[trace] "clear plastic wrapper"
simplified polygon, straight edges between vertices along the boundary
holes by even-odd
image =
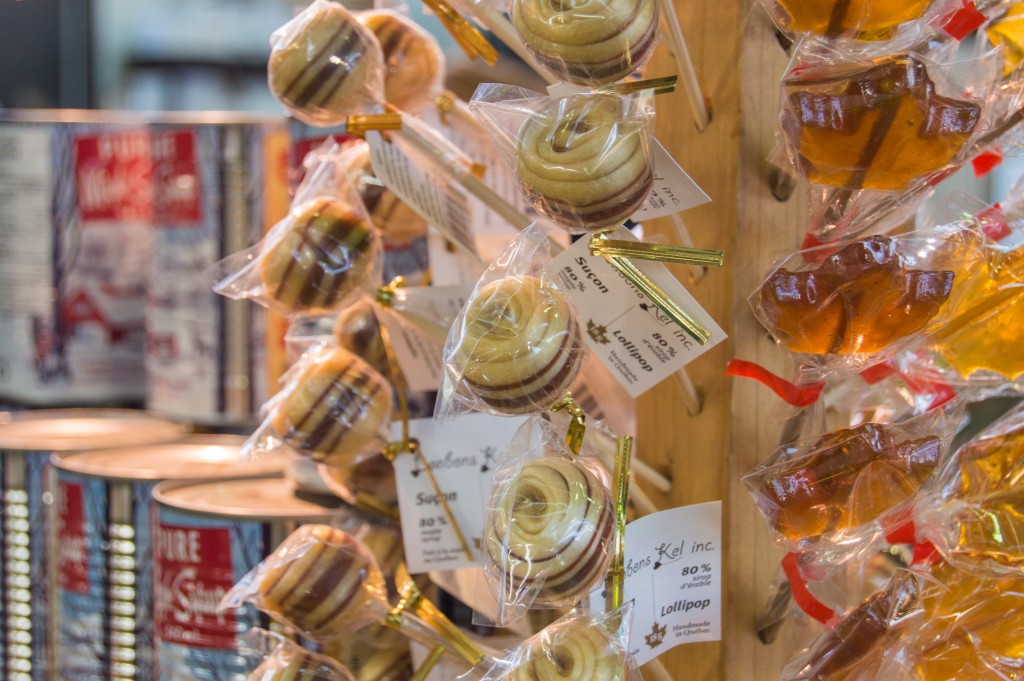
[[[997,576],[1003,574],[1024,575],[1024,490],[1020,483],[1024,465],[1024,408],[1016,407],[958,450],[943,467],[934,480],[928,495],[917,504],[915,519],[919,540],[929,540],[947,561],[965,571]]]
[[[387,102],[403,110],[415,111],[431,103],[436,93],[442,89],[445,72],[445,62],[443,53],[434,38],[410,19],[394,11],[377,10],[365,12],[360,12],[357,16],[359,23],[373,32],[382,49],[384,68],[384,95]]]
[[[493,84],[479,86],[469,106],[486,121],[500,153],[514,169],[529,201],[542,213],[572,233],[591,232],[622,223],[642,206],[653,186],[653,163],[650,150],[654,111],[650,96],[583,93],[560,97],[551,97],[513,86]]]
[[[943,563],[931,569],[929,581],[923,584],[921,598],[924,616],[920,624],[904,634],[901,654],[911,671],[907,676],[914,681],[946,681],[951,679],[978,681],[1002,681],[1019,678],[1024,665],[1024,648],[1021,643],[1021,632],[1024,628],[1024,578],[1019,576],[985,577],[965,573],[948,564]]]
[[[249,299],[284,315],[323,313],[344,307],[362,287],[375,288],[380,282],[381,256],[380,238],[353,184],[338,172],[338,158],[327,152],[315,155],[315,163],[298,189],[288,215],[273,227],[258,244],[229,256],[213,266],[208,274],[215,280],[214,291],[233,299]]]
[[[310,5],[271,36],[272,48],[268,65],[268,80],[271,92],[296,118],[310,125],[325,127],[344,124],[349,115],[365,113],[378,108],[381,95],[385,90],[385,71],[382,50],[372,31],[364,27],[340,4],[331,0],[315,0]]]
[[[247,681],[357,681],[356,677],[340,663],[324,655],[314,653],[285,638],[271,635],[277,643],[275,648],[249,676]]]
[[[443,421],[473,410],[500,415],[515,415],[545,411],[560,400],[573,383],[583,363],[586,350],[580,322],[568,298],[544,271],[551,258],[545,231],[535,224],[512,240],[500,257],[485,272],[452,327],[444,351],[444,375],[435,417]]]
[[[1018,3],[1013,3],[983,27],[982,31],[990,45],[1003,47],[1003,78],[1009,78],[1018,68],[1024,58],[1024,7]]]
[[[919,585],[915,576],[907,572],[900,572],[893,576],[885,588],[872,595],[844,616],[785,667],[780,677],[785,681],[867,681],[895,677],[879,675],[879,670],[888,663],[887,654],[903,633],[920,620],[921,612]]]
[[[765,519],[775,541],[795,551],[818,554],[825,559],[859,550],[887,528],[892,519],[905,516],[924,485],[946,460],[950,443],[960,424],[963,403],[959,401],[898,424],[867,423],[830,432],[817,438],[779,447],[766,461],[744,476],[743,481]]]
[[[973,228],[976,223],[967,221],[892,237],[877,236],[801,251],[776,265],[749,300],[755,315],[778,343],[794,354],[804,366],[826,376],[862,370],[885,361],[912,342],[939,328],[958,310],[973,282],[986,268],[982,234]]]
[[[783,82],[780,119],[781,139],[793,168],[811,184],[811,220],[806,244],[829,243],[869,230],[878,232],[891,227],[890,214],[907,215],[938,183],[1005,133],[1005,126],[1013,124],[1006,98],[1016,96],[999,88],[1000,52],[992,49],[971,60],[959,61],[944,47],[926,52],[851,53],[821,40],[802,40]]]
[[[484,572],[498,603],[497,625],[504,626],[520,618],[530,608],[566,607],[580,601],[605,575],[610,558],[615,531],[615,510],[611,494],[601,472],[590,463],[572,454],[565,445],[565,434],[539,416],[534,416],[520,427],[496,471],[488,504],[484,535]]]
[[[483,681],[642,681],[642,677],[628,649],[629,608],[625,607],[607,614],[600,614],[580,609],[575,609],[501,657],[482,678]]]
[[[383,376],[389,376],[391,371],[381,333],[380,323],[377,314],[377,306],[369,296],[363,296],[347,307],[338,312],[333,327],[333,336],[338,346],[360,357]]]
[[[546,0],[510,0],[508,7],[509,17],[522,42],[537,62],[561,80],[581,85],[597,86],[621,80],[642,67],[653,53],[658,41],[659,7],[657,0],[580,0],[573,2],[550,2]]]
[[[319,469],[320,475],[331,492],[349,504],[380,517],[393,520],[398,517],[398,497],[393,464],[382,454],[375,454],[348,466],[331,466],[321,465]]]
[[[318,343],[310,348],[283,378],[283,389],[263,407],[264,421],[242,449],[250,454],[265,452],[284,445],[315,461],[332,465],[349,465],[383,450],[388,442],[392,408],[392,389],[386,380],[364,361],[346,350]]]

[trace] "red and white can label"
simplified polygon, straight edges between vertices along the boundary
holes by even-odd
[[[197,156],[196,132],[186,129],[152,133],[154,207],[156,219],[160,227],[199,227],[202,220],[201,189]]]
[[[217,608],[222,598],[232,587],[235,581],[232,560],[230,529],[179,526],[159,523],[154,538],[154,579],[155,583],[154,620],[157,635],[162,641],[200,648],[233,648],[238,644],[235,616],[232,611],[217,612]]]
[[[59,494],[58,535],[61,549],[57,552],[58,558],[58,578],[60,589],[79,594],[88,594],[90,587],[89,560],[89,550],[87,537],[83,486],[78,483],[60,481],[59,486]]]
[[[149,135],[144,130],[75,137],[74,141],[75,157],[75,174],[80,216],[83,223],[115,221],[148,222],[152,214],[152,170]]]

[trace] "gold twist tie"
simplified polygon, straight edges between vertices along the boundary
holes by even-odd
[[[424,4],[430,8],[470,59],[482,58],[490,67],[497,62],[498,52],[477,29],[445,0],[423,0]]]
[[[551,407],[551,412],[556,412],[564,410],[569,414],[571,418],[566,437],[566,445],[574,455],[579,455],[585,434],[586,428],[586,417],[585,413],[582,409],[575,401],[570,392],[566,392],[563,398],[557,403]]]
[[[410,681],[425,681],[433,669],[441,659],[445,651],[444,646],[435,646],[430,652],[428,656],[423,662],[410,679]]]
[[[629,260],[601,252],[600,245],[601,240],[605,239],[603,233],[598,233],[591,238],[590,247],[591,254],[601,256],[619,273],[629,281],[657,307],[700,344],[704,345],[710,340],[711,334],[706,328],[673,300],[659,287]]]
[[[394,298],[397,289],[405,286],[405,279],[401,276],[396,276],[386,285],[380,286],[377,290],[374,301],[383,307],[389,308],[393,307]]]
[[[347,133],[355,135],[361,135],[368,131],[375,130],[399,130],[402,126],[402,120],[400,115],[392,113],[382,113],[384,114],[364,115],[352,115],[347,118],[345,129]]]
[[[425,470],[445,514],[465,554],[470,561],[474,560],[474,556],[438,482],[421,450],[418,440],[411,438],[409,423],[410,419],[405,379],[398,362],[386,323],[381,322],[378,327],[399,402],[401,425],[401,440],[388,444],[383,454],[392,461],[400,454],[407,452],[417,457]],[[384,296],[389,300],[393,299],[394,290],[402,283],[399,277],[378,291],[378,298],[381,294],[381,290],[390,290],[390,297]]]
[[[606,590],[606,610],[610,612],[621,607],[624,603],[625,547],[626,513],[628,503],[631,453],[633,440],[628,435],[617,439],[616,451],[613,469],[613,484],[615,499],[616,533],[611,563],[605,584]]]
[[[597,88],[595,92],[620,95],[626,95],[651,90],[653,95],[660,95],[675,92],[678,76],[668,76],[659,78],[610,84]]]
[[[634,258],[679,264],[718,268],[722,266],[724,261],[724,251],[700,249],[671,245],[629,241],[604,238],[591,242],[591,253],[604,257],[611,256],[623,258]]]
[[[396,522],[400,521],[400,515],[398,510],[382,502],[375,497],[365,492],[360,491],[355,494],[355,502],[354,506],[359,509],[382,517]]]
[[[385,620],[386,624],[395,629],[401,628],[403,613],[410,612],[420,619],[451,645],[454,650],[474,667],[484,659],[484,653],[431,602],[425,598],[408,572],[403,562],[396,570],[396,580],[400,597],[398,602],[389,612]]]

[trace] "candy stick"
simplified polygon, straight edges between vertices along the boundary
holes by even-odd
[[[691,417],[696,416],[701,413],[703,405],[701,397],[687,371],[684,367],[675,372],[675,377],[678,385],[683,395],[684,403],[688,413]]]
[[[691,110],[697,129],[702,132],[708,125],[710,121],[710,116],[706,103],[696,72],[689,54],[681,28],[671,0],[658,0],[667,29],[666,34],[682,78],[684,88],[687,94]]]
[[[630,500],[634,505],[639,513],[643,515],[651,515],[661,510],[645,492],[637,486],[633,486],[631,490],[631,496]],[[640,475],[639,469],[636,474]]]
[[[659,659],[654,659],[647,663],[644,668],[652,673],[652,676],[659,681],[676,681],[667,670]]]

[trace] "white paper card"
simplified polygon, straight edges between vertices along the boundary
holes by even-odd
[[[677,646],[689,643],[721,640],[722,581],[721,576],[721,536],[722,518],[721,501],[669,509],[641,518],[626,526],[624,599],[633,604],[633,617],[629,647],[638,664],[642,665]],[[599,590],[592,597],[592,603],[602,603],[604,596]]]
[[[467,285],[439,287],[422,287],[396,290],[397,305],[408,308],[402,312],[385,309],[378,315],[381,322],[388,330],[397,361],[410,392],[436,391],[440,388],[443,362],[443,349],[448,330],[447,320],[453,320],[464,305],[471,290]],[[415,298],[414,304],[403,304],[402,298]]]
[[[654,184],[651,193],[642,207],[632,215],[631,219],[635,222],[669,216],[709,202],[710,198],[685,171],[659,141],[651,137],[651,151],[654,168]]]
[[[698,343],[609,265],[603,257],[590,255],[588,238],[582,238],[552,261],[551,270],[573,302],[586,330],[585,337],[591,349],[634,398],[645,392],[726,338],[726,334],[683,286],[660,262],[635,259],[631,261],[670,297],[709,331],[712,337],[704,346]],[[619,228],[609,236],[614,239],[637,241],[627,229]]]
[[[499,454],[506,448],[525,418],[506,418],[483,414],[473,414],[441,425],[429,418],[410,421],[411,436],[419,440],[422,451],[471,550],[472,557],[466,555],[419,458],[407,453],[397,456],[394,463],[406,560],[412,574],[477,566],[479,559],[479,551],[485,520],[485,510]],[[393,436],[400,439],[400,424],[393,425]]]
[[[371,154],[371,162],[375,173],[385,186],[448,238],[471,253],[476,253],[476,247],[470,226],[470,207],[466,193],[430,162],[421,158],[416,161],[409,155],[418,153],[407,148],[398,138],[386,142],[379,131],[369,131],[366,135]]]

